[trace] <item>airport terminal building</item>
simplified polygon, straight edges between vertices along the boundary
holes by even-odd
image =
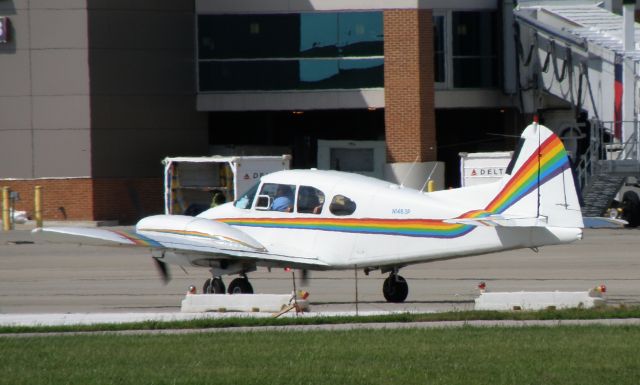
[[[129,224],[143,216],[163,211],[162,158],[175,156],[291,154],[293,168],[317,167],[356,171],[396,181],[411,172],[418,188],[437,161],[439,188],[459,185],[459,152],[510,150],[524,124],[515,82],[516,65],[513,44],[512,1],[485,0],[295,0],[283,1],[233,0],[0,0],[0,19],[5,25],[4,42],[0,42],[0,184],[20,193],[17,209],[33,212],[33,187],[43,185],[45,219],[116,220]],[[333,154],[319,160],[319,150]]]

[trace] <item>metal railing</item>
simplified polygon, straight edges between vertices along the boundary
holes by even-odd
[[[638,121],[615,121],[604,122],[596,120],[590,120],[589,146],[580,157],[576,167],[577,178],[581,189],[586,188],[590,183],[595,173],[598,161],[625,161],[634,160],[640,163],[640,146]],[[626,141],[616,138],[615,133],[616,125],[621,125],[625,123],[632,123],[633,131]]]

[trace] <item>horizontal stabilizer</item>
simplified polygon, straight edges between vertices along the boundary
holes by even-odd
[[[444,220],[445,223],[460,224],[475,226],[504,227],[524,227],[543,226],[547,226],[547,220],[543,217],[522,217],[512,216],[508,217],[503,215],[492,215],[480,218],[457,218]]]
[[[622,228],[629,224],[626,220],[617,218],[603,217],[584,217],[583,220],[586,228]]]

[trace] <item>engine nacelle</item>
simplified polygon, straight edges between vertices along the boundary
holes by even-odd
[[[250,251],[266,251],[266,249],[257,241],[247,234],[224,223],[209,219],[180,215],[157,215],[144,218],[137,223],[136,228],[136,232],[149,235],[155,238],[162,237],[168,241],[188,238],[191,242],[195,242],[204,246],[210,246],[227,249]]]

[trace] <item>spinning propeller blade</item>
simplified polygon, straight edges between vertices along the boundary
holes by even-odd
[[[161,276],[162,280],[165,285],[168,284],[171,279],[169,272],[168,267],[166,263],[161,261],[156,258],[152,258]]]

